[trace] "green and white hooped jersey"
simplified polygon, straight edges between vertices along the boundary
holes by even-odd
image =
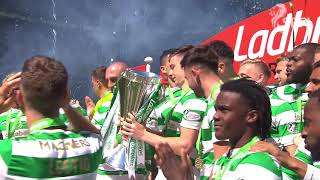
[[[10,133],[11,134],[9,139],[13,138],[17,138],[24,137],[28,135],[29,131],[26,117],[21,110],[13,108],[5,112],[0,115],[0,129],[2,136],[3,139],[8,139],[8,133]],[[86,111],[77,103],[70,103],[72,107],[82,114],[85,117],[87,117]],[[59,119],[62,120],[67,126],[69,123],[69,121],[62,108],[60,108],[59,111]],[[11,133],[9,132],[12,131]]]
[[[305,148],[305,144],[303,139],[302,139],[299,144],[294,155],[294,157],[303,162],[309,165],[311,165],[319,169],[320,169],[320,163],[319,161],[315,162],[312,159],[310,151],[309,151]],[[282,166],[283,176],[284,177],[289,180],[293,180],[300,179],[299,175],[293,171],[283,167]]]
[[[272,115],[271,137],[279,147],[288,146],[294,144],[294,139],[297,135],[296,122],[296,115],[289,102],[279,99],[270,98],[271,107]]]
[[[81,113],[82,116],[86,118],[88,118],[87,113],[85,109],[81,107],[80,103],[76,100],[71,100],[70,103],[71,107],[80,113]],[[60,119],[68,125],[69,125],[69,121],[67,116],[66,116],[64,111],[61,107],[59,110],[59,119]]]
[[[214,125],[214,121],[213,117],[216,112],[215,107],[216,99],[213,99],[213,97],[216,97],[220,91],[220,87],[222,82],[218,83],[215,83],[211,90],[210,96],[207,99],[208,104],[199,133],[199,136],[197,142],[197,151],[199,156],[200,154],[203,164],[202,168],[200,171],[200,179],[203,180],[208,180],[212,171],[215,160],[214,154],[213,151],[213,144],[217,142],[221,141],[216,138],[215,134]],[[227,140],[222,140],[225,141],[229,141]]]
[[[210,174],[212,170],[215,160],[213,150],[213,144],[218,141],[215,136],[215,134],[213,122],[214,122],[213,117],[215,113],[216,112],[214,107],[215,103],[215,101],[208,104],[207,110],[203,119],[199,136],[201,145],[201,149],[197,149],[198,153],[201,151],[201,158],[203,161],[203,166],[201,170],[200,171],[200,179],[203,180],[209,179]]]
[[[267,153],[261,152],[250,152],[249,150],[254,143],[258,140],[253,139],[241,148],[233,149],[231,153],[229,152],[225,154],[215,162],[212,172],[212,179],[219,180],[243,179],[247,180],[251,179],[268,180],[278,180],[282,179],[282,174],[281,169],[279,164],[274,157]],[[231,154],[228,157],[227,154]]]
[[[167,96],[166,100],[157,106],[152,112],[147,122],[147,127],[153,131],[162,132],[164,137],[180,137],[180,127],[191,129],[199,130],[204,116],[205,111],[207,107],[206,99],[199,98],[195,95],[193,91],[189,89],[184,93],[181,88],[174,88],[173,93],[174,99],[177,100],[175,103]],[[190,156],[193,162],[196,157],[196,149],[195,148],[190,152]]]
[[[13,108],[12,108],[7,111],[1,114],[0,117],[0,129],[2,136],[3,139],[8,139],[8,135],[9,136],[11,136],[9,138],[17,138],[26,136],[29,132],[27,124],[26,115],[25,117],[23,113],[21,110]]]
[[[111,107],[111,102],[113,95],[110,91],[108,92],[106,92],[104,96],[97,102],[96,106],[92,119],[92,124],[94,124],[100,130],[103,125],[104,121],[107,116],[108,113]]]
[[[165,95],[165,100],[154,108],[149,117],[146,124],[146,127],[154,131],[159,132],[163,132],[166,126],[166,120],[171,112],[174,105],[172,101],[171,100],[172,98],[177,99],[181,97],[182,96],[182,92],[181,88],[171,88],[172,96],[174,97],[170,97],[170,93],[168,92],[167,88],[165,92],[166,96]]]
[[[259,152],[248,152],[242,156],[234,161],[231,166],[230,169],[226,170],[224,176],[223,174],[222,180],[247,179],[250,180],[258,179],[261,180],[281,180],[282,176],[281,169],[279,164],[270,154]],[[215,163],[213,171],[213,179],[218,180],[215,173],[219,171],[219,168],[224,161],[229,161],[233,158],[227,158],[225,154]],[[235,149],[232,155],[238,152]],[[227,167],[222,165],[222,169]]]
[[[295,114],[295,127],[291,126],[291,129],[295,129],[295,133],[293,134],[299,134],[302,132],[304,125],[303,115],[304,111],[304,107],[306,103],[308,100],[308,95],[305,91],[305,86],[302,86],[298,84],[286,84],[288,85],[281,86],[273,90],[271,95],[270,96],[271,99],[277,99],[285,101],[289,103]]]
[[[177,100],[176,104],[172,103],[168,97],[163,103],[162,103],[153,110],[148,121],[147,127],[151,129],[156,131],[163,132],[165,137],[180,137],[180,127],[199,130],[207,105],[205,100],[197,97],[192,90],[187,90],[187,92],[183,92],[182,89],[177,89],[172,93]]]
[[[0,160],[1,158],[0,167],[2,173],[6,171],[7,174],[1,174],[0,177],[3,176],[14,179],[45,179],[49,178],[56,179],[95,179],[97,169],[102,157],[102,143],[100,135],[84,132],[76,133],[59,129],[54,129],[50,130],[46,129],[40,129],[29,132],[31,133],[25,137],[20,138],[16,140],[9,139],[0,141]]]

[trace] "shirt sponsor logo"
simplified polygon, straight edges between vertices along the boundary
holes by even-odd
[[[90,172],[92,168],[90,163],[90,159],[87,157],[74,157],[76,158],[64,159],[50,160],[49,163],[49,174],[52,176],[58,176],[74,174],[78,174],[83,173]]]
[[[156,119],[150,119],[152,120],[148,121],[148,126],[154,128],[158,127],[158,123]]]
[[[187,110],[185,110],[184,113],[184,119],[191,121],[198,121],[202,118],[201,117],[198,113]]]
[[[83,147],[89,147],[90,145],[90,144],[86,139],[78,140],[72,139],[70,140],[56,141],[55,142],[51,141],[39,141],[40,148],[43,150],[53,150],[57,151],[61,150],[65,151],[63,150],[77,149]]]
[[[15,138],[18,137],[24,137],[28,135],[29,134],[29,130],[27,129],[17,129],[19,130],[15,130],[13,138],[14,136]],[[7,139],[8,137],[8,135],[6,131],[2,131],[2,136]]]

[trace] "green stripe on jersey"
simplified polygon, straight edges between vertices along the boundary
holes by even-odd
[[[215,101],[214,101],[209,104],[208,103],[207,109],[205,113],[201,127],[199,140],[200,140],[201,145],[200,149],[197,149],[198,153],[201,151],[200,154],[201,154],[201,158],[203,161],[204,165],[200,172],[200,179],[203,180],[209,179],[209,176],[212,170],[214,163],[215,160],[213,150],[213,144],[218,141],[215,136],[213,122],[213,117],[215,113],[216,112],[214,107],[215,103]]]
[[[82,115],[82,116],[87,118],[87,113],[85,109],[83,108],[78,104],[72,104],[72,106],[70,106]],[[63,122],[67,123],[69,122],[68,118],[62,108],[60,108],[59,111],[59,120],[60,118]]]
[[[157,132],[163,132],[165,128],[166,122],[173,107],[173,103],[168,92],[170,90],[166,90],[167,95],[166,96],[165,100],[155,107],[153,111],[151,113],[147,121],[146,126],[150,129]],[[174,98],[177,99],[182,95],[182,91],[181,88],[171,88],[172,93]]]
[[[110,94],[105,97],[103,97],[99,100],[100,104],[99,107],[97,107],[95,112],[94,113],[92,118],[92,122],[97,128],[101,129],[109,111],[111,107],[111,103],[112,95],[110,95]]]
[[[164,134],[165,137],[179,137],[180,135],[180,127],[191,129],[199,130],[199,129],[201,125],[207,105],[206,100],[197,97],[191,89],[187,94],[183,95],[180,100],[177,104],[172,111],[172,113],[167,114],[165,125]]]
[[[229,169],[227,169],[223,175],[222,179],[251,179],[255,177],[259,177],[263,179],[278,180],[282,179],[281,169],[279,165],[270,154],[261,152],[246,152],[244,155],[240,156],[233,161]],[[213,171],[213,179],[217,178],[216,177],[218,172],[223,172],[218,168],[222,167],[222,169],[226,167],[227,162],[231,160],[231,158],[226,157],[226,153],[215,163]],[[233,154],[237,153],[234,150]]]
[[[147,122],[147,127],[153,131],[162,132],[165,137],[180,137],[180,127],[191,129],[199,129],[207,107],[207,104],[205,99],[197,97],[192,90],[191,90],[185,94],[180,87],[173,90],[173,95],[175,99],[181,99],[175,106],[167,95],[165,101],[159,104],[152,112]],[[191,157],[193,161],[195,157]]]
[[[11,109],[5,112],[0,115],[0,129],[3,139],[8,139],[7,120],[9,120],[10,121],[9,126],[10,128],[14,128],[13,125],[16,118],[19,118],[18,121],[17,125],[13,134],[13,137],[11,138],[17,138],[26,136],[29,132],[27,123],[26,118],[21,110],[13,108],[11,108]],[[22,115],[20,114],[20,117],[16,117],[19,115],[19,113],[22,113]]]
[[[18,113],[22,112],[21,110],[17,109],[11,109],[12,111],[11,113],[10,110],[1,114],[0,117],[0,129],[3,139],[7,139],[9,137],[7,136],[6,121],[8,119],[10,119],[10,124],[11,128],[14,122],[18,114]],[[13,138],[18,138],[25,137],[29,132],[26,116],[23,113],[21,117],[20,116],[20,121],[17,126],[15,130]],[[72,107],[79,112],[85,117],[86,117],[86,110],[85,110],[78,104],[72,104]],[[69,121],[67,117],[62,109],[59,109],[59,119],[60,119],[67,124]]]
[[[175,91],[173,95],[177,94],[181,96],[176,97],[181,100],[173,107],[172,105],[167,107],[162,113],[162,117],[158,119],[159,126],[163,125],[163,133],[165,137],[180,137],[180,129],[181,127],[189,129],[199,130],[206,110],[207,106],[206,100],[202,98],[198,98],[192,90],[189,90],[186,94],[180,89],[179,91]],[[191,154],[191,161],[194,161],[196,157],[194,154]],[[195,147],[192,151],[196,151]],[[196,144],[195,142],[194,148]]]
[[[305,86],[303,86],[296,84],[289,84],[287,85],[281,86],[273,90],[271,95],[270,96],[271,99],[276,99],[286,101],[288,102],[295,113],[295,130],[297,133],[301,133],[303,129],[304,125],[303,115],[304,111],[304,107],[308,99],[308,96],[306,92],[305,94]],[[301,103],[301,107],[297,107],[300,105]]]
[[[78,175],[87,175],[96,171],[102,158],[102,143],[99,135],[83,132],[77,133],[56,129],[54,130],[41,130],[33,132],[25,137],[14,140],[9,139],[0,141],[0,147],[7,147],[0,149],[0,154],[7,166],[9,176],[35,178],[45,178],[64,177]]]
[[[296,126],[297,126],[296,122],[295,113],[292,107],[289,103],[289,102],[279,99],[275,99],[271,97],[270,100],[271,105],[272,117],[271,136],[280,147],[283,146],[288,146],[294,144],[293,140],[297,133]]]

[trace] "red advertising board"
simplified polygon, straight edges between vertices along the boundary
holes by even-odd
[[[274,7],[242,21],[213,36],[201,44],[206,44],[214,40],[222,40],[229,44],[233,48],[235,61],[234,65],[236,70],[238,70],[240,62],[246,59],[260,59],[269,64],[270,68],[274,68],[276,58],[281,54],[292,50],[294,46],[307,42],[312,42],[319,43],[320,31],[320,0],[293,0],[291,6],[289,2],[284,4],[279,4]],[[269,82],[274,82],[273,78]]]
[[[140,65],[138,66],[132,67],[129,69],[135,70],[146,71],[146,65]]]

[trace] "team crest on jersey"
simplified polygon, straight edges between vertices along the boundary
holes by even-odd
[[[147,122],[150,127],[157,127],[158,125],[158,124],[157,120],[152,118],[153,119],[151,119]]]
[[[184,119],[192,121],[199,121],[201,117],[198,113],[190,111],[191,110],[185,110],[184,113]]]
[[[294,123],[289,123],[288,126],[288,131],[291,133],[297,133],[296,126],[296,124]]]
[[[168,128],[172,130],[179,131],[179,129],[180,127],[178,122],[170,121],[169,120]]]

